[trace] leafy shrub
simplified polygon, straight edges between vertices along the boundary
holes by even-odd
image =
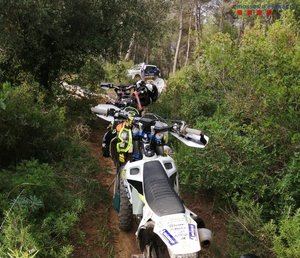
[[[65,111],[65,115],[68,119],[67,124],[73,128],[77,125],[82,125],[83,127],[88,126],[94,125],[95,120],[97,120],[95,115],[91,112],[90,108],[96,105],[100,102],[100,98],[96,96],[89,96],[82,98],[76,98],[73,96],[63,91],[59,96],[59,100],[57,101],[57,105],[60,107]]]
[[[256,203],[245,199],[241,200],[237,203],[238,209],[238,214],[231,213],[229,220],[229,225],[228,229],[229,233],[229,237],[228,241],[232,244],[229,245],[228,255],[231,257],[239,257],[243,253],[253,253],[263,258],[275,257],[272,248],[273,244],[272,241],[275,235],[276,227],[272,220],[266,223],[262,219],[262,207]]]
[[[291,255],[299,243],[292,238],[290,244],[283,240],[272,240],[283,238],[289,223],[297,223],[290,217],[285,219],[287,210],[294,212],[299,206],[299,131],[300,127],[299,104],[299,46],[300,42],[297,24],[291,11],[282,12],[282,17],[267,28],[257,20],[253,26],[246,29],[240,43],[236,45],[229,34],[216,33],[212,35],[199,47],[196,62],[172,76],[168,82],[168,91],[156,105],[157,110],[172,117],[178,116],[198,128],[202,128],[210,138],[209,144],[205,150],[196,150],[178,144],[176,148],[176,158],[183,186],[187,186],[195,190],[202,189],[215,193],[219,200],[227,201],[234,207],[232,212],[236,218],[231,224],[232,229],[230,235],[244,241],[233,240],[230,257],[236,257],[243,246],[247,251],[255,252],[263,257],[269,257],[275,253],[280,257],[298,257]],[[251,234],[244,229],[239,222],[250,229]],[[286,243],[286,254],[281,250]],[[277,247],[273,249],[274,242]]]
[[[6,222],[4,226],[2,234],[0,236],[1,245],[0,248],[0,257],[23,257],[30,258],[35,257],[39,250],[39,246],[38,244],[30,232],[31,226],[26,223],[22,213],[18,211],[6,215]]]
[[[95,173],[97,166],[92,159],[77,148],[79,150],[72,148],[72,155],[68,154],[64,160],[52,166],[40,163],[36,160],[28,161],[20,163],[15,169],[3,170],[0,173],[0,189],[3,198],[0,204],[2,215],[0,214],[3,222],[0,235],[0,254],[8,254],[12,251],[15,255],[17,254],[21,257],[38,252],[38,256],[57,257],[65,253],[64,257],[71,253],[72,249],[69,243],[69,236],[75,224],[79,218],[78,216],[85,206],[88,199],[90,203],[100,201],[94,196],[99,192],[99,184],[95,181],[87,179],[93,171]],[[81,153],[80,157],[76,156]]]
[[[128,81],[127,73],[127,69],[131,68],[133,64],[131,61],[119,61],[115,63],[111,63],[107,62],[104,64],[105,76],[106,81],[116,83],[116,84],[121,83]]]
[[[97,87],[103,80],[105,76],[105,71],[103,67],[104,65],[102,60],[98,58],[95,58],[91,57],[89,58],[88,58],[85,64],[80,70],[79,77],[81,82],[80,85],[84,85],[85,87],[87,84],[89,89],[95,90]]]
[[[104,62],[101,57],[89,56],[85,59],[85,61],[81,68],[79,69],[78,74],[75,74],[65,75],[63,79],[66,82],[73,85],[80,85],[82,88],[87,89],[94,91],[97,90],[99,84],[103,81],[105,77]]]
[[[66,133],[66,119],[64,115],[64,109],[56,106],[48,107],[43,101],[43,93],[39,92],[35,86],[23,85],[22,87],[12,88],[8,90],[6,85],[6,96],[4,101],[5,109],[0,109],[0,147],[1,149],[0,164],[5,165],[25,159],[36,158],[46,161],[58,159],[63,156],[63,151],[68,143],[68,137]],[[3,93],[4,87],[1,91]]]
[[[292,216],[288,215],[285,217],[283,219],[280,223],[279,230],[279,235],[275,237],[274,242],[274,250],[278,257],[286,258],[293,257],[299,257],[300,253],[300,244],[299,240],[300,230],[300,212],[298,209],[295,214]]]
[[[7,84],[1,91],[1,96],[4,106],[0,111],[1,115],[0,135],[1,145],[1,166],[5,165],[5,169],[0,170],[0,257],[69,257],[73,249],[70,243],[70,236],[81,212],[89,205],[93,205],[99,202],[99,198],[106,198],[98,182],[91,177],[98,171],[98,164],[91,156],[86,144],[80,139],[80,134],[68,126],[74,123],[67,120],[65,107],[59,107],[55,104],[48,104],[44,99],[44,95],[36,86],[23,85],[19,87],[13,87]]]
[[[195,122],[195,119],[199,119],[201,117],[208,117],[212,116],[217,109],[218,104],[213,95],[213,93],[210,88],[204,85],[202,79],[199,74],[198,70],[194,66],[190,66],[181,70],[174,75],[169,78],[168,82],[167,91],[163,93],[156,103],[150,108],[155,112],[162,114],[163,117],[181,118],[183,117],[191,122]]]

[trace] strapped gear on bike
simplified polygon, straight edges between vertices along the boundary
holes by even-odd
[[[154,102],[158,99],[158,90],[156,85],[155,84],[147,83],[144,81],[141,80],[137,82],[137,91],[139,94],[140,101],[143,106],[146,106]]]

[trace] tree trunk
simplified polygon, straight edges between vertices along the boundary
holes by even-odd
[[[179,52],[180,45],[182,36],[183,24],[183,9],[182,0],[180,0],[180,15],[179,20],[180,18],[179,23],[180,23],[179,26],[179,34],[176,48],[174,60],[173,67],[173,73],[177,72],[176,71],[177,64]]]
[[[241,21],[241,23],[238,29],[238,45],[241,41],[241,40],[244,30],[244,18],[242,18]]]
[[[219,30],[222,32],[224,32],[224,22],[225,16],[224,3],[221,3],[220,8],[220,17],[219,26]]]
[[[119,48],[119,58],[122,59],[122,52],[123,46],[123,42],[121,42]]]
[[[190,44],[191,28],[192,18],[192,14],[190,14],[189,23],[188,35],[187,44],[186,57],[185,62],[185,66],[187,66],[189,59]]]
[[[147,56],[147,47],[144,47],[142,48],[144,52],[143,55],[143,57],[142,62],[146,62]]]
[[[136,61],[136,56],[137,48],[137,44],[135,44],[134,47],[133,58],[132,59],[135,64]]]
[[[134,46],[135,36],[135,32],[134,32],[131,38],[129,46],[125,56],[125,59],[123,60],[128,61],[130,58],[130,56],[132,52]]]
[[[195,15],[194,20],[194,26],[195,32],[196,38],[195,36],[196,41],[196,45],[200,44],[199,43],[198,31],[197,16],[197,7],[195,7],[195,10],[194,17]]]
[[[149,64],[149,59],[150,53],[149,42],[147,42],[147,50],[146,54],[147,52],[146,57],[146,63]]]
[[[195,0],[194,3],[194,12],[195,18],[194,22],[195,24],[196,40],[196,45],[198,45],[201,37],[202,37],[202,33],[201,18],[201,2],[199,0]]]

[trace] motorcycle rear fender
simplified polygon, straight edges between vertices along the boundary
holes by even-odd
[[[197,227],[197,223],[193,220],[191,216],[193,213],[186,208],[186,213],[175,214],[159,217],[153,212],[147,204],[143,207],[143,216],[135,236],[140,237],[143,230],[148,230],[150,226],[153,228],[153,232],[160,237],[161,240],[165,243],[168,248],[170,255],[181,254],[196,253],[201,250],[200,242]],[[182,229],[177,230],[179,226]]]
[[[170,255],[187,254],[196,253],[201,250],[199,237],[196,223],[191,217],[186,214],[172,214],[174,215],[163,216],[156,222],[154,227],[154,231],[166,245],[168,248]]]

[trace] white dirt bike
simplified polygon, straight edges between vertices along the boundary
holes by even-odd
[[[134,117],[130,113],[112,106],[103,104],[91,109],[100,117],[111,122],[116,131],[116,140],[111,142],[111,156],[118,161],[115,185],[114,204],[119,213],[120,229],[127,231],[131,229],[134,216],[138,219],[139,223],[136,234],[140,249],[143,253],[141,257],[150,258],[163,257],[178,258],[197,258],[202,247],[209,247],[211,240],[211,231],[205,228],[204,222],[194,213],[187,208],[179,196],[178,174],[173,158],[167,154],[169,149],[166,145],[166,139],[169,132],[179,140],[188,146],[198,148],[204,148],[207,144],[209,139],[199,130],[188,128],[184,121],[174,121],[170,125],[156,115],[148,114],[142,117]],[[112,150],[116,145],[116,151]]]

